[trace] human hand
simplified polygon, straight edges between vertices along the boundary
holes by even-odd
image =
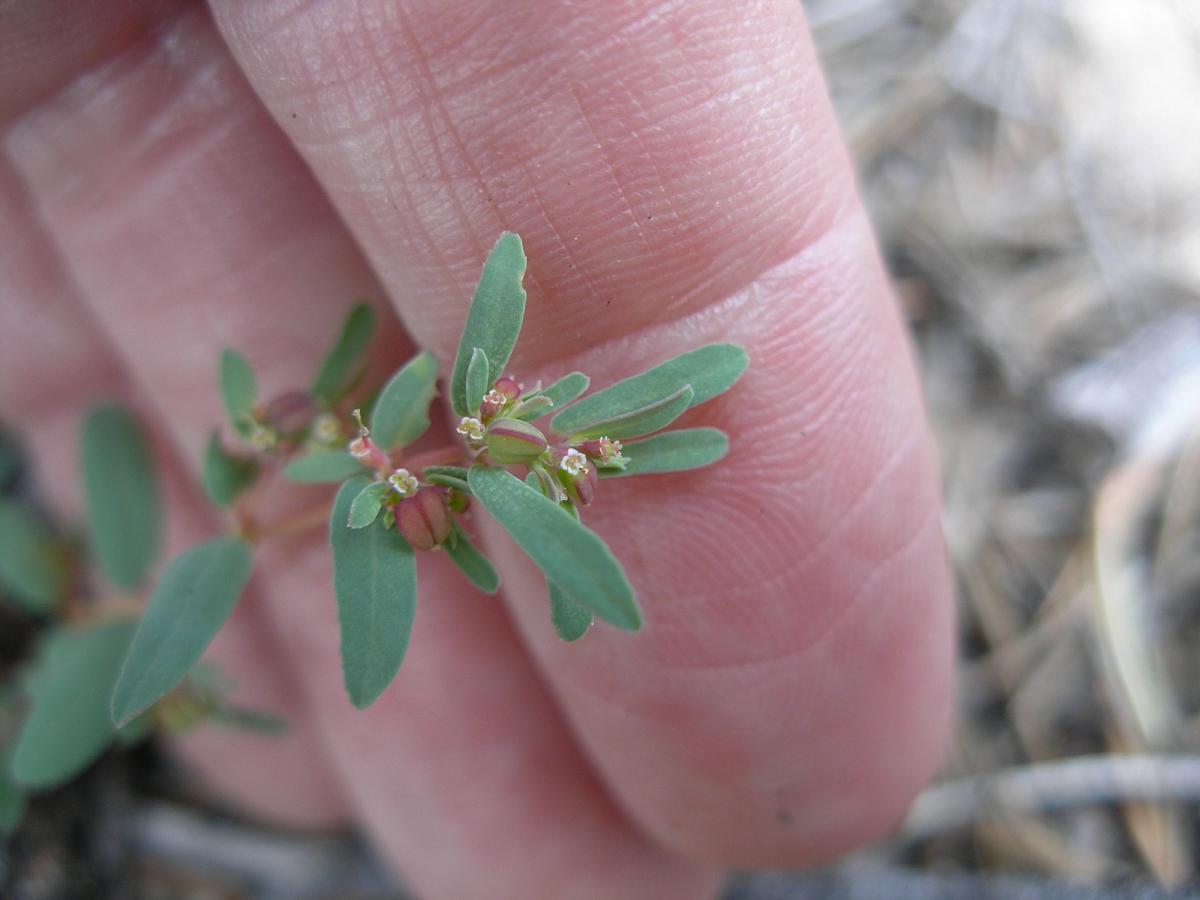
[[[578,645],[561,645],[550,627],[540,575],[484,527],[505,583],[503,604],[469,590],[444,559],[425,558],[411,649],[398,679],[369,711],[354,711],[342,690],[329,559],[321,535],[265,551],[249,596],[212,650],[241,686],[240,700],[287,714],[294,731],[283,741],[204,730],[181,747],[215,788],[264,816],[303,825],[357,819],[421,895],[431,897],[699,898],[714,891],[721,867],[797,866],[838,853],[889,828],[937,763],[949,720],[951,603],[939,532],[936,472],[911,358],[795,2],[662,4],[301,2],[218,0],[212,12],[185,4],[52,1],[0,11],[0,106],[7,152],[0,178],[0,411],[30,436],[44,484],[70,508],[74,417],[99,394],[122,393],[158,424],[176,547],[216,529],[195,485],[195,461],[220,413],[213,372],[218,349],[234,345],[256,361],[268,394],[303,383],[352,298],[375,297],[390,317],[379,374],[422,345],[449,362],[482,258],[501,229],[521,233],[530,259],[526,328],[512,368],[526,382],[580,368],[615,380],[705,341],[732,340],[748,349],[752,365],[736,389],[688,418],[729,432],[732,454],[712,470],[606,485],[588,520],[625,563],[648,619],[636,636],[598,626]]]

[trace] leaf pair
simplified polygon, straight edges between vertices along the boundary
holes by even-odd
[[[748,364],[748,357],[741,347],[731,344],[710,344],[680,355],[651,369],[588,396],[559,411],[549,424],[555,432],[580,440],[603,436],[623,440],[651,433],[665,427],[683,412],[724,392],[738,380]]]

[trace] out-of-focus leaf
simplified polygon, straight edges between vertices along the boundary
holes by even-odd
[[[51,612],[63,598],[69,585],[70,563],[64,546],[47,525],[28,508],[15,500],[0,497],[0,584],[8,596],[30,612],[41,615]]]
[[[345,686],[352,703],[360,709],[369,706],[393,680],[404,658],[415,613],[417,579],[414,550],[395,530],[386,530],[381,520],[359,530],[348,528],[347,523],[352,501],[370,481],[365,476],[348,480],[337,493],[330,520],[330,542],[333,554],[335,592],[337,599],[341,637],[341,652]]]
[[[0,491],[2,491],[15,480],[25,465],[25,454],[20,441],[16,434],[0,423]]]
[[[318,402],[328,406],[332,405],[355,386],[365,371],[367,363],[364,356],[375,327],[375,314],[369,305],[360,303],[353,307],[345,320],[338,338],[328,354],[312,384],[311,393]]]
[[[567,642],[574,642],[583,637],[593,623],[593,615],[590,610],[574,601],[553,582],[547,582],[550,601],[552,622],[560,638]]]
[[[174,558],[164,571],[138,627],[112,697],[112,721],[122,725],[133,719],[178,685],[197,661],[232,612],[251,574],[253,559],[251,546],[241,538],[227,536],[214,539],[190,548]]]
[[[158,480],[146,438],[133,416],[117,405],[102,405],[93,409],[84,420],[81,448],[81,464],[88,521],[92,545],[105,574],[116,586],[131,591],[140,587],[159,550],[161,516]]]
[[[520,238],[515,233],[503,233],[489,254],[472,300],[460,342],[451,377],[450,398],[454,412],[460,416],[468,416],[470,408],[467,401],[467,372],[474,348],[479,348],[486,354],[490,370],[497,376],[502,374],[514,347],[522,325],[527,294],[521,284],[527,263]]]
[[[89,765],[112,742],[117,731],[109,716],[109,700],[136,624],[128,620],[110,620],[82,630],[60,629],[49,636],[41,647],[36,665],[26,682],[33,705],[21,729],[11,763],[11,772],[16,783],[28,788],[49,788],[65,782]]]
[[[466,401],[468,412],[473,415],[478,413],[483,397],[490,385],[489,376],[489,362],[486,354],[480,347],[474,347],[467,369],[466,384]]]
[[[690,407],[693,395],[692,389],[686,385],[677,391],[646,406],[609,419],[596,422],[574,434],[573,441],[587,440],[606,436],[615,440],[624,440],[649,434],[667,426]]]
[[[687,385],[694,391],[690,406],[696,406],[729,389],[743,373],[748,363],[746,352],[739,346],[731,344],[710,344],[680,355],[641,374],[624,380],[582,399],[559,412],[551,422],[552,429],[561,434],[573,434],[595,423],[620,417],[658,401]]]
[[[286,735],[289,731],[289,723],[285,718],[266,711],[246,708],[234,705],[221,705],[210,713],[211,722],[225,727],[273,737]]]
[[[353,476],[364,472],[364,468],[350,453],[340,450],[319,450],[291,460],[282,470],[281,474],[290,481],[301,483],[328,483],[339,482]]]
[[[564,511],[554,502],[503,469],[474,466],[468,474],[473,493],[548,578],[572,598],[606,621],[626,630],[637,630],[642,624],[641,612],[620,564],[599,536]]]
[[[255,374],[247,359],[237,351],[227,347],[221,354],[219,365],[219,381],[227,419],[236,432],[244,438],[249,436],[253,428],[251,419],[257,399],[257,384]]]
[[[222,446],[219,431],[214,431],[210,437],[205,454],[203,473],[203,482],[206,493],[211,501],[219,507],[227,507],[244,491],[254,484],[259,469],[253,459],[236,456],[227,452]]]
[[[443,544],[448,556],[473,585],[482,592],[492,594],[498,590],[500,583],[499,577],[493,565],[472,543],[469,537],[462,528],[455,525],[455,535]]]
[[[674,472],[700,468],[717,462],[727,454],[730,442],[724,432],[714,428],[697,428],[670,431],[625,445],[621,452],[628,462],[624,469],[598,467],[597,471],[600,477],[613,477]]]
[[[411,443],[424,434],[430,425],[429,407],[435,393],[438,372],[436,358],[427,351],[417,355],[395,373],[382,390],[372,409],[370,423],[372,440],[378,445],[388,450]]]
[[[353,529],[359,529],[364,528],[374,522],[379,515],[383,502],[389,491],[389,483],[382,481],[369,483],[356,495],[351,504],[347,522],[348,526]]]

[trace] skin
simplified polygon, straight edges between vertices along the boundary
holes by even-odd
[[[752,367],[734,390],[682,420],[726,429],[734,449],[718,467],[695,473],[605,483],[586,518],[624,562],[646,612],[647,627],[632,636],[601,626],[571,647],[554,637],[540,576],[482,513],[472,519],[505,582],[502,600],[476,595],[437,553],[423,557],[417,622],[401,676],[369,711],[354,711],[342,690],[329,562],[319,532],[264,548],[249,595],[211,653],[239,679],[239,699],[284,712],[294,728],[282,741],[205,730],[179,747],[218,795],[263,818],[310,827],[358,821],[421,897],[703,898],[714,895],[725,867],[795,867],[828,859],[887,831],[937,766],[949,728],[952,619],[934,457],[908,344],[855,189],[798,4],[707,1],[617,3],[218,0],[211,5],[42,0],[0,9],[0,415],[27,432],[50,496],[68,514],[78,509],[72,462],[74,420],[87,402],[116,394],[152,419],[172,502],[169,542],[176,549],[221,527],[195,487],[206,431],[222,419],[212,375],[219,348],[234,345],[252,358],[267,396],[306,382],[352,297],[371,297],[386,324],[377,345],[379,375],[424,346],[448,369],[479,265],[500,230],[519,231],[529,256],[527,325],[510,369],[526,383],[584,369],[599,387],[705,341],[731,340],[747,347]],[[271,501],[277,515],[322,498],[321,490],[297,489]]]

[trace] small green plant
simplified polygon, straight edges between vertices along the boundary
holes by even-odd
[[[210,500],[229,511],[230,531],[180,553],[166,565],[139,618],[102,604],[87,627],[53,628],[26,682],[32,704],[8,767],[18,784],[41,787],[69,777],[116,737],[208,719],[263,728],[273,721],[225,702],[228,688],[198,661],[236,605],[250,576],[257,544],[327,521],[339,615],[344,682],[350,700],[360,708],[370,705],[396,676],[405,655],[417,603],[418,555],[443,551],[478,590],[494,594],[501,585],[495,568],[474,543],[469,525],[475,503],[487,510],[545,575],[550,621],[564,641],[580,640],[596,617],[622,630],[638,630],[644,617],[621,565],[598,535],[581,522],[580,511],[597,500],[602,479],[697,469],[722,459],[729,447],[725,433],[709,427],[665,431],[683,412],[728,390],[747,368],[746,353],[732,343],[702,346],[588,396],[589,376],[574,371],[548,385],[524,385],[505,372],[524,321],[526,257],[518,235],[505,233],[490,252],[470,307],[447,387],[457,438],[446,446],[416,449],[428,430],[438,382],[437,360],[426,351],[409,360],[376,392],[363,383],[375,317],[365,304],[354,308],[309,388],[261,402],[253,369],[241,354],[228,348],[220,355],[219,382],[233,445],[214,429],[205,451],[203,481]],[[160,520],[157,483],[145,441],[127,412],[108,406],[91,413],[84,427],[82,462],[94,556],[111,584],[127,594],[140,590],[156,554]],[[39,615],[56,609],[78,579],[78,553],[62,556],[62,542],[47,536],[39,520],[0,507],[0,546],[26,548],[0,554],[0,577],[11,595]],[[331,503],[274,524],[259,520],[262,489],[280,481],[341,484]],[[88,740],[65,732],[87,720]]]

